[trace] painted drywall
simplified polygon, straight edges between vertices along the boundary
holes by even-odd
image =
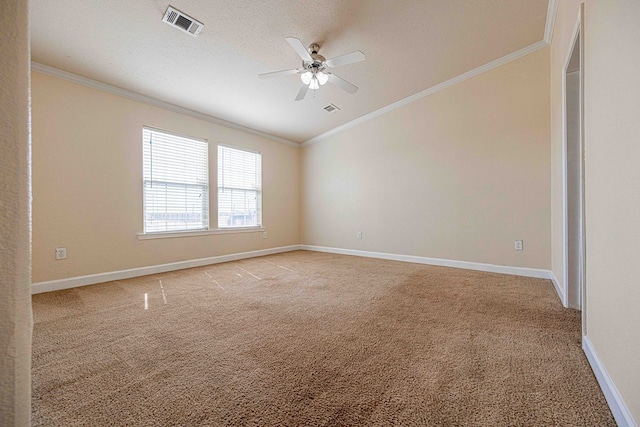
[[[551,256],[551,268],[562,292],[561,298],[566,305],[567,291],[566,271],[564,264],[564,197],[563,166],[564,158],[563,149],[565,141],[564,108],[564,96],[565,90],[563,84],[566,69],[572,49],[580,8],[581,0],[563,0],[558,2],[555,24],[550,48],[551,124]]]
[[[640,227],[638,223],[640,216],[640,102],[640,56],[637,51],[640,44],[640,27],[637,20],[640,15],[640,2],[633,0],[600,1],[594,0],[585,3],[585,138],[586,262],[587,333],[602,363],[627,406],[636,424],[640,423],[640,262]]]
[[[162,109],[37,72],[32,72],[33,148],[33,282],[39,282],[169,263],[290,245],[299,244],[299,148]],[[213,235],[146,240],[139,240],[136,235],[142,232],[142,129],[144,125],[209,140],[210,224],[215,228],[217,207],[216,186],[217,142],[262,152],[263,162],[263,222],[269,237],[264,240],[261,232],[253,233]],[[55,247],[66,247],[68,259],[55,261]]]
[[[366,122],[305,147],[302,154],[302,188],[301,203],[303,244],[521,267],[548,269],[551,263],[550,244],[549,49],[545,48]],[[524,240],[524,251],[514,251],[515,239]],[[356,239],[357,232],[362,232],[362,239]]]
[[[28,426],[30,422],[31,319],[30,276],[30,225],[29,204],[30,200],[29,131],[29,49],[28,4],[27,0],[2,1],[0,11],[0,80],[0,284],[0,426]]]

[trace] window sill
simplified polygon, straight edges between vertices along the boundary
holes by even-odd
[[[190,237],[212,235],[228,234],[251,233],[262,232],[266,231],[266,227],[247,227],[245,228],[232,228],[216,229],[204,230],[186,231],[168,232],[146,233],[141,233],[137,234],[138,240],[163,239],[164,238]]]

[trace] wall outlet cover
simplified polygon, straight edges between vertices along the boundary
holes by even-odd
[[[56,260],[60,260],[68,258],[67,257],[67,252],[66,248],[56,248],[55,251],[55,256]]]

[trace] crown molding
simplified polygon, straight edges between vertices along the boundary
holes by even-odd
[[[555,21],[557,13],[558,3],[559,0],[549,0],[547,12],[545,29],[544,33],[544,37],[543,39],[545,43],[550,44],[553,36],[554,27],[555,25]]]
[[[85,77],[39,63],[31,61],[31,70],[35,71],[81,85],[156,107],[208,122],[228,128],[245,132],[254,135],[266,138],[289,145],[299,147],[299,143],[234,123],[192,110],[154,98]]]
[[[298,147],[307,146],[387,113],[442,90],[541,49],[550,44],[552,39],[559,0],[549,0],[543,40],[450,79],[353,120],[309,139],[300,144],[293,141],[192,110],[154,98],[94,80],[75,74],[32,61],[31,66],[32,71],[36,71],[82,85],[174,112],[222,126],[266,138],[289,145]]]
[[[300,145],[307,146],[362,123],[375,118],[427,96],[485,72],[536,51],[550,44],[552,39],[559,0],[549,0],[547,11],[543,40],[477,68],[469,71],[437,85],[422,91],[349,122],[309,139]]]
[[[409,104],[420,99],[433,94],[454,85],[498,67],[536,51],[549,45],[543,40],[529,46],[457,76],[453,78],[395,102],[328,131],[314,137],[302,143],[302,146],[307,146],[365,122],[385,114]]]

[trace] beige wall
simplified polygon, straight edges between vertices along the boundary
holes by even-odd
[[[588,0],[585,9],[585,135],[586,243],[587,264],[586,273],[587,333],[599,357],[629,409],[636,423],[640,423],[640,262],[640,101],[640,56],[639,52],[640,40],[640,2],[636,0],[622,0],[612,1]]]
[[[550,268],[564,287],[562,161],[563,130],[562,79],[579,11],[580,0],[560,0],[551,46],[312,145],[302,150],[39,74],[33,73],[34,169],[34,282],[300,243],[534,268]],[[640,42],[640,4],[634,0],[602,1],[588,0],[585,17],[585,103],[587,262],[586,320],[589,339],[636,421],[640,419],[640,342],[636,326],[640,324],[639,214],[640,102],[640,60],[636,50]],[[144,124],[262,151],[264,158],[264,219],[270,238],[263,241],[258,233],[140,241],[135,236],[142,229],[141,156],[140,129]],[[4,298],[0,300],[1,344],[19,357],[1,357],[0,425],[23,425],[28,413],[28,348],[30,328],[28,293],[28,193],[26,177],[26,109],[28,42],[25,1],[3,2],[1,38],[18,42],[2,44],[0,118],[2,127],[2,185],[0,196],[2,211],[2,242],[16,243],[4,246],[0,276]],[[66,245],[70,259],[55,262],[53,248]],[[525,252],[513,252],[513,239],[525,239]],[[363,240],[356,239],[356,231],[363,231]]]
[[[32,76],[33,126],[33,281],[38,282],[209,257],[213,256],[299,244],[299,148],[134,101],[43,74],[34,72]],[[263,222],[268,232],[268,239],[263,239],[261,233],[213,235],[139,241],[136,235],[142,231],[142,149],[141,134],[143,124],[209,140],[210,146],[210,225],[216,226],[216,182],[217,142],[260,151],[263,156]],[[67,260],[54,260],[55,247],[67,247]]]
[[[549,50],[545,48],[536,52],[344,131],[304,148],[302,156],[302,240],[305,244],[533,268],[549,269],[551,264],[550,239]],[[516,239],[524,240],[525,251],[515,252],[513,246]],[[356,239],[357,231],[363,231],[363,240]]]
[[[28,426],[30,418],[30,393],[31,335],[30,260],[29,173],[29,60],[28,5],[26,0],[12,0],[0,2],[0,113],[0,426]]]

